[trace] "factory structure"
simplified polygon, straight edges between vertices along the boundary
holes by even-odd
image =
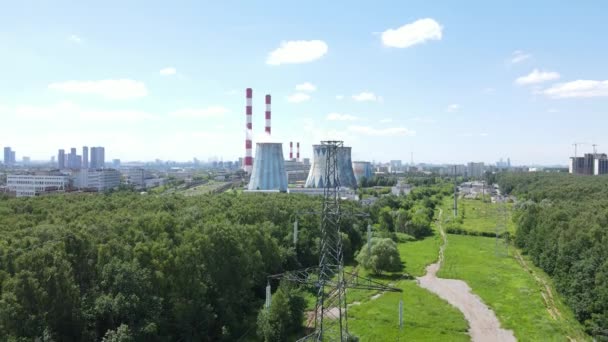
[[[333,186],[333,184],[325,184],[326,165],[327,155],[327,146],[323,145],[313,145],[313,160],[311,168],[305,184],[305,188],[324,188],[326,185]],[[357,185],[357,181],[354,174],[351,156],[351,147],[339,147],[337,153],[338,163],[337,176],[340,186],[356,189]]]
[[[286,192],[290,191],[316,194],[325,187],[324,178],[326,167],[326,147],[322,145],[313,145],[313,157],[312,162],[307,158],[300,158],[300,143],[296,141],[296,153],[294,159],[294,146],[293,141],[289,142],[289,158],[284,158],[283,149],[283,144],[279,142],[256,142],[255,159],[253,155],[253,92],[252,88],[247,88],[245,112],[246,120],[245,155],[243,159],[243,169],[249,176],[249,181],[245,191],[280,192]],[[338,176],[341,187],[354,191],[357,187],[358,179],[354,171],[354,166],[359,164],[352,163],[351,152],[351,147],[341,147],[338,152]],[[265,98],[265,134],[270,136],[272,132],[271,125],[271,95],[267,94]],[[361,176],[372,177],[371,163],[367,163],[363,168]]]

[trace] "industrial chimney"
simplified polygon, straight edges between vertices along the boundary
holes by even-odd
[[[244,170],[251,175],[253,163],[252,156],[252,135],[253,137],[252,130],[252,89],[247,87],[246,92],[246,150],[244,164]]]
[[[266,108],[265,117],[265,132],[269,135],[271,135],[271,95],[266,94],[265,99]]]
[[[297,142],[297,151],[296,160],[299,161],[300,161],[300,144],[301,143]]]
[[[293,142],[288,143],[291,145],[289,145],[290,149],[289,154],[289,159],[290,161],[293,160]]]

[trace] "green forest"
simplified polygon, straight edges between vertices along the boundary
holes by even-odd
[[[506,173],[499,177],[498,182],[503,190],[518,197],[514,218],[517,225],[515,244],[531,257],[532,261],[553,278],[557,290],[561,293],[579,321],[583,323],[587,332],[598,340],[608,341],[608,177],[593,177],[554,173],[538,173],[526,174]]]
[[[303,195],[281,194],[240,194],[235,192],[204,196],[162,195],[143,195],[125,190],[107,194],[83,194],[21,198],[0,197],[0,336],[10,341],[155,341],[227,341],[259,339],[258,321],[265,297],[265,289],[269,275],[318,264],[319,217],[310,213],[321,209],[321,198]],[[451,187],[438,186],[417,189],[408,197],[385,196],[370,207],[361,207],[354,201],[342,201],[343,212],[368,212],[369,218],[345,214],[341,222],[345,263],[354,263],[355,254],[365,242],[367,224],[372,223],[377,236],[395,239],[406,236],[412,239],[428,235],[434,207]],[[291,303],[300,303],[288,288],[281,286],[276,299]],[[293,244],[293,221],[298,216],[299,225],[297,245]]]

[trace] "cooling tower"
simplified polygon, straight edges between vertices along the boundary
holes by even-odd
[[[373,173],[372,169],[371,164],[370,162],[360,161],[355,161],[352,163],[355,179],[356,177],[357,183],[363,177],[369,179],[373,177]]]
[[[313,145],[313,162],[306,182],[305,187],[310,188],[323,188],[325,185],[326,161],[327,155],[327,146],[323,145]],[[341,186],[355,189],[357,186],[357,182],[353,170],[351,158],[351,147],[339,147],[337,153],[337,176]]]
[[[256,152],[252,171],[250,181],[248,186],[248,190],[270,190],[287,191],[287,175],[285,169],[282,147],[282,143],[256,143]]]

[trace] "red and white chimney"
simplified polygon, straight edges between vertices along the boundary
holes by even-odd
[[[297,149],[296,160],[299,161],[300,161],[300,142],[297,142]]]
[[[293,158],[293,142],[290,142],[289,145],[290,148],[289,153],[289,160],[292,160]]]
[[[269,135],[271,134],[271,95],[266,94],[265,99],[266,108],[265,115],[265,124],[266,124],[265,128],[265,132]]]
[[[252,153],[252,93],[252,89],[247,87],[246,92],[246,142],[245,146],[246,150],[244,164],[244,169],[247,173],[251,173],[253,164]]]

